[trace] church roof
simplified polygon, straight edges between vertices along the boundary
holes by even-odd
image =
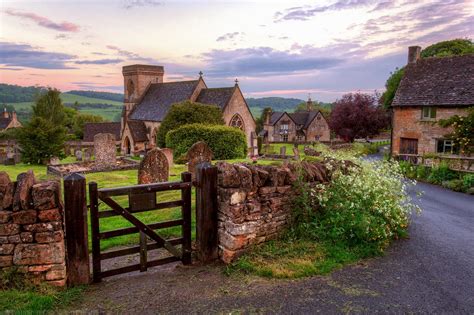
[[[130,116],[131,120],[162,121],[168,112],[172,104],[178,103],[189,99],[198,84],[199,80],[195,80],[191,81],[169,82],[151,84],[140,102],[133,111]]]
[[[223,110],[229,101],[233,94],[235,87],[228,87],[224,88],[209,88],[201,90],[196,102],[204,104],[217,105]]]
[[[139,121],[129,120],[127,123],[129,127],[134,142],[144,142],[148,140],[147,133],[147,129],[145,124],[143,121]]]
[[[474,54],[469,55],[448,57],[439,57],[420,59],[415,63],[411,63],[406,66],[404,75],[397,90],[391,106],[465,106],[474,105]]]
[[[86,123],[84,126],[84,135],[83,140],[86,142],[92,142],[94,141],[94,137],[96,134],[103,133],[109,133],[114,135],[116,140],[120,140],[121,123],[119,122],[104,122],[102,123]]]

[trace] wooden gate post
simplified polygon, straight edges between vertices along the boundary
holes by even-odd
[[[217,229],[218,225],[217,218],[217,176],[218,172],[217,167],[206,162],[197,165],[196,170],[196,229],[196,235],[198,250],[198,259],[202,262],[209,262],[218,258],[218,234]]]
[[[86,188],[86,178],[78,173],[74,173],[64,178],[64,193],[66,244],[67,272],[68,285],[75,285],[88,284],[90,281],[89,256],[88,249],[88,236],[87,213]]]

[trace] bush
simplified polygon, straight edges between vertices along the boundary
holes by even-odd
[[[442,186],[448,189],[455,191],[462,192],[464,191],[463,182],[462,180],[458,179],[454,179],[452,180],[444,181],[442,182]]]
[[[425,166],[421,165],[420,165],[416,167],[416,178],[418,179],[422,179],[426,180],[429,176],[431,171],[430,167]]]
[[[463,177],[462,182],[463,180],[463,187],[466,191],[473,187],[474,187],[474,174],[465,174]]]
[[[307,206],[298,208],[296,213],[300,219],[299,212],[310,219],[303,224],[299,223],[299,232],[303,231],[308,236],[319,240],[345,244],[351,247],[363,248],[367,255],[381,253],[392,240],[406,235],[406,229],[408,225],[410,213],[420,208],[410,202],[411,200],[407,192],[407,184],[397,163],[383,161],[375,163],[365,162],[360,162],[360,167],[351,168],[349,172],[336,171],[333,176],[332,181],[329,185],[318,185],[304,195],[300,194],[297,198],[303,198],[310,199],[303,204],[316,197],[321,208],[317,210],[313,207],[313,217],[309,216]]]
[[[442,184],[443,181],[448,181],[454,179],[455,179],[459,176],[454,171],[450,170],[448,165],[446,162],[442,162],[439,166],[435,167],[432,168],[431,173],[428,178],[428,181],[432,183],[438,184]]]
[[[247,154],[247,144],[245,134],[239,129],[233,127],[223,126],[211,126],[199,124],[190,124],[178,128],[169,132],[166,137],[166,146],[173,149],[174,155],[178,159],[185,154],[193,144],[199,141],[205,141],[210,147],[214,154],[214,159],[222,160],[229,159],[245,158]]]
[[[222,116],[222,112],[220,108],[216,106],[190,102],[189,100],[181,103],[173,104],[161,124],[158,130],[156,139],[158,147],[165,147],[166,143],[166,136],[168,132],[184,125],[198,123],[213,125],[223,125],[224,121]]]

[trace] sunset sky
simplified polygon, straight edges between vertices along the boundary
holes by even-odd
[[[390,72],[406,63],[408,45],[419,45],[423,47],[442,40],[467,37],[472,39],[474,32],[474,0],[406,1],[343,0],[321,1],[177,1],[157,0],[33,1],[0,1],[0,82],[27,86],[34,85],[51,86],[66,91],[75,89],[123,92],[122,66],[136,63],[163,65],[165,69],[165,81],[196,79],[201,70],[209,87],[231,86],[237,77],[246,97],[280,96],[306,98],[309,92],[315,100],[332,101],[344,93],[358,90],[366,92],[381,91]]]

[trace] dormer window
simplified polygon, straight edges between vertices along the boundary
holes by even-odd
[[[434,107],[423,107],[422,110],[422,114],[421,119],[424,120],[432,120],[436,119],[436,108]]]

